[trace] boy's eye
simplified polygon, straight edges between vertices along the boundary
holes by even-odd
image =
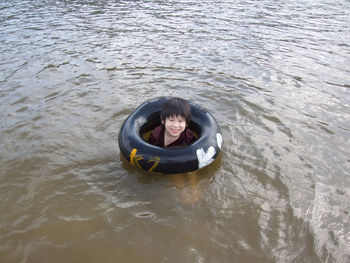
[[[177,121],[178,122],[182,123],[185,122],[185,119],[181,117],[182,118],[178,117],[168,117],[167,120],[173,122]]]

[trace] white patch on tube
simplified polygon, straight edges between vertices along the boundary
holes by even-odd
[[[197,153],[198,163],[198,168],[200,169],[210,164],[214,161],[213,157],[215,156],[216,152],[214,147],[212,146],[210,146],[206,152],[202,149],[204,148],[198,149],[197,148],[196,155]]]
[[[221,151],[222,141],[223,143],[222,135],[219,133],[216,134],[217,144],[218,146]]]

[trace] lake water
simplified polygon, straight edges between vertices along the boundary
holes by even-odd
[[[350,262],[350,2],[345,0],[238,1],[73,1],[13,0],[0,2],[0,201],[0,262],[259,262]],[[206,108],[214,115],[221,127],[224,141],[221,155],[212,165],[192,175],[167,176],[150,175],[133,168],[120,154],[117,136],[123,121],[140,103],[159,96],[180,96]]]

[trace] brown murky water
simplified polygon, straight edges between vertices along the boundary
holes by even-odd
[[[350,59],[350,28],[349,1],[162,1],[34,1],[1,1],[0,6],[0,70],[0,262],[350,262],[350,257],[350,173]],[[216,117],[222,129],[224,141],[222,155],[215,163],[191,176],[158,176],[145,174],[130,166],[119,153],[117,134],[125,118],[145,100],[164,95],[180,96],[204,106]]]

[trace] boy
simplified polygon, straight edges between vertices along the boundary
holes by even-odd
[[[191,117],[191,107],[187,101],[183,99],[179,98],[171,98],[165,102],[162,108],[160,119],[162,124],[155,128],[151,134],[149,139],[149,143],[161,147],[170,147],[185,146],[190,144],[196,139],[193,133],[188,127]]]

